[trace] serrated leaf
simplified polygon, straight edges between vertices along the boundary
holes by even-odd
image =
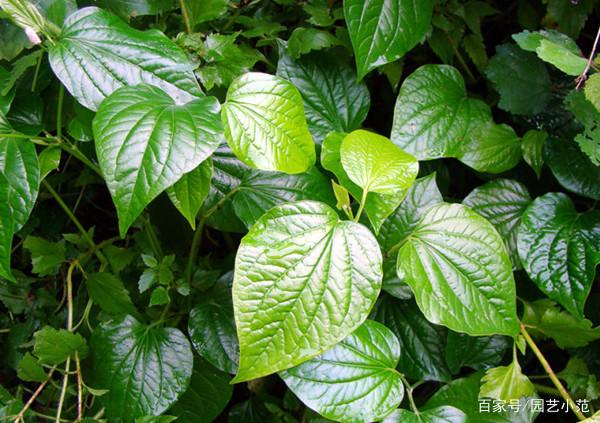
[[[359,128],[366,117],[370,107],[370,97],[369,92],[364,82],[358,82],[353,69],[338,58],[329,53],[311,54],[295,60],[280,47],[280,55],[277,68],[277,74],[291,82],[300,92],[304,101],[305,112],[309,128],[317,142],[321,143],[328,133],[333,131],[348,132]]]
[[[420,309],[431,322],[444,325],[453,330],[476,336],[496,334],[516,335],[519,329],[516,313],[516,295],[511,263],[501,237],[491,224],[477,213],[462,205],[444,203],[432,207],[424,216],[409,238],[399,250],[397,268],[399,277],[410,285]]]
[[[468,142],[468,136],[473,129],[489,122],[491,118],[489,106],[481,101],[467,97],[463,78],[455,68],[445,65],[423,65],[404,80],[396,102],[391,137],[392,141],[402,149],[420,160],[426,160],[443,157],[459,157],[461,145]]]
[[[94,330],[91,341],[94,385],[102,389],[109,389],[108,393],[100,398],[106,409],[107,418],[112,421],[130,421],[137,417],[161,414],[177,401],[178,397],[186,391],[192,374],[193,356],[189,342],[179,330],[173,328],[147,327],[130,316],[125,316],[119,319],[104,322]]]
[[[394,333],[400,342],[401,354],[396,368],[408,377],[415,380],[449,381],[451,377],[449,370],[444,359],[444,352],[447,330],[443,327],[432,324],[424,317],[414,301],[402,301],[387,295],[379,299],[372,314],[372,318],[382,323]]]
[[[309,200],[277,206],[261,217],[243,239],[237,252],[233,293],[234,308],[240,349],[240,364],[235,381],[239,382],[259,377],[289,368],[321,353],[346,337],[366,319],[381,287],[381,254],[375,238],[363,225],[341,220],[334,210],[322,203]]]
[[[345,136],[340,149],[341,164],[348,177],[365,192],[374,192],[386,195],[395,195],[401,192],[406,192],[412,185],[417,175],[419,166],[417,160],[397,147],[387,138],[374,133],[363,130],[357,130]]]
[[[519,364],[515,357],[510,365],[496,367],[488,370],[481,380],[481,384],[479,396],[505,401],[509,401],[535,395],[535,388],[529,379],[522,372]]]
[[[419,43],[423,41],[430,28],[434,2],[430,0],[424,0],[417,2],[410,0],[377,0],[366,2],[362,0],[344,0],[344,14],[355,55],[359,81],[369,72],[375,68],[399,59]]]
[[[557,22],[561,31],[572,37],[577,38],[587,19],[589,14],[593,11],[595,4],[594,0],[579,0],[575,3],[561,0],[548,0],[548,14],[550,18]]]
[[[47,378],[47,375],[43,368],[35,357],[33,357],[28,351],[23,357],[19,363],[17,369],[17,375],[20,380],[30,382],[45,382]]]
[[[584,91],[586,99],[592,103],[600,113],[600,74],[594,74],[586,81]]]
[[[237,157],[243,162],[252,167],[264,170],[276,170],[292,174],[304,172],[315,163],[315,147],[305,119],[302,99],[296,88],[289,82],[279,77],[262,73],[247,73],[235,80],[228,89],[226,102],[223,106],[222,117],[225,128],[225,137]]]
[[[83,105],[92,110],[97,110],[102,100],[124,85],[134,85],[144,83],[154,85],[163,90],[180,105],[203,95],[193,74],[193,68],[185,53],[163,34],[156,31],[141,32],[130,27],[118,18],[106,11],[93,7],[86,7],[70,15],[66,20],[63,26],[60,39],[49,47],[49,59],[52,69],[71,94]]]
[[[156,15],[173,9],[177,6],[177,2],[173,0],[98,0],[99,5],[110,10],[114,13],[125,19],[134,18],[139,16]]]
[[[499,364],[503,357],[506,350],[511,344],[511,339],[503,336],[488,336],[474,337],[464,334],[451,331],[448,333],[445,355],[446,361],[450,370],[454,374],[458,374],[462,367],[469,367],[478,370],[486,370]]]
[[[119,230],[122,237],[150,201],[175,183],[184,175],[194,169],[210,156],[220,143],[222,127],[219,118],[219,103],[214,97],[205,97],[177,107],[169,96],[158,88],[147,85],[120,88],[106,99],[99,108],[93,123],[98,160],[119,216]]]
[[[496,54],[491,60],[485,71],[487,78],[491,81],[500,95],[499,108],[520,115],[534,115],[542,112],[552,96],[550,76],[545,66],[533,53],[524,51],[514,44],[502,44],[496,48]]]
[[[170,297],[167,289],[163,286],[159,286],[152,291],[151,296],[149,303],[149,307],[165,305],[170,303]]]
[[[396,410],[385,418],[381,423],[464,423],[468,420],[466,414],[462,411],[455,407],[449,406],[443,406],[423,411],[419,411],[418,415],[406,409],[400,409]]]
[[[64,240],[57,242],[48,241],[42,238],[31,236],[27,236],[23,243],[23,247],[31,253],[32,271],[41,277],[44,276],[54,275],[58,273],[59,266],[66,261],[66,248]]]
[[[521,141],[521,147],[523,158],[528,165],[533,169],[539,180],[544,162],[543,151],[543,147],[548,135],[545,131],[529,130],[524,135]]]
[[[506,179],[496,179],[476,188],[463,200],[463,204],[469,207],[492,223],[504,240],[505,244],[513,265],[514,270],[522,268],[517,248],[517,234],[521,220],[522,215],[532,200],[525,186],[518,181]]]
[[[596,266],[600,261],[600,211],[591,211],[581,214],[577,213],[571,200],[563,193],[548,193],[536,199],[527,209],[523,215],[518,234],[518,252],[524,267],[530,277],[540,289],[550,298],[556,301],[576,317],[583,318],[583,309],[594,279]]]
[[[579,394],[589,400],[597,399],[600,395],[600,385],[595,374],[591,374],[584,360],[579,357],[571,357],[563,370],[557,373],[558,377],[566,381],[570,391],[574,394]]]
[[[228,373],[235,373],[239,360],[239,344],[237,339],[235,323],[233,313],[233,305],[231,292],[233,277],[233,272],[228,272],[219,278],[211,290],[203,294],[201,299],[190,312],[188,324],[188,330],[191,341],[197,353],[206,360],[219,369]]]
[[[298,366],[279,373],[292,392],[301,399],[303,403],[325,417],[336,421],[353,422],[362,422],[378,420],[387,415],[399,405],[404,395],[404,388],[400,375],[395,369],[401,350],[400,345],[392,332],[384,326],[376,322],[367,321],[338,344],[316,357]]]
[[[128,314],[136,316],[139,314],[132,302],[129,293],[119,278],[109,273],[104,272],[88,274],[86,283],[89,296],[105,312],[111,315],[124,315]]]
[[[332,34],[324,30],[308,27],[299,27],[294,29],[287,42],[287,50],[292,57],[297,59],[301,56],[315,50],[322,50],[341,43],[333,34]]]
[[[174,185],[167,189],[167,193],[172,203],[187,220],[194,231],[196,227],[196,217],[201,207],[209,192],[213,168],[212,160],[210,158],[205,160],[197,167],[193,170],[183,175]]]
[[[41,364],[57,365],[62,363],[70,356],[76,352],[78,352],[80,358],[86,358],[88,351],[88,347],[85,339],[80,334],[71,332],[64,329],[55,329],[49,326],[46,326],[34,333],[34,343],[33,352]]]

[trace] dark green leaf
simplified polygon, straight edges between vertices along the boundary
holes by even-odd
[[[341,43],[334,35],[326,31],[307,27],[299,27],[294,30],[290,36],[287,43],[287,51],[295,59],[314,50],[322,50]]]
[[[175,8],[178,4],[176,0],[98,0],[99,5],[108,9],[126,20],[127,18],[147,15],[155,15]]]
[[[448,335],[445,353],[446,361],[451,372],[454,374],[458,373],[462,367],[469,367],[478,370],[486,370],[491,367],[498,365],[502,359],[507,348],[511,345],[510,338],[502,336],[492,336],[472,337],[468,335],[450,331]]]
[[[79,334],[68,331],[64,329],[56,329],[46,326],[34,333],[34,345],[33,352],[42,364],[58,365],[65,361],[67,358],[76,352],[78,352],[80,358],[86,358],[88,351],[86,340]]]
[[[195,230],[196,226],[196,217],[210,189],[210,184],[213,168],[212,160],[206,159],[197,167],[193,170],[183,175],[174,185],[167,189],[167,192],[170,200],[190,224],[191,228]]]
[[[31,252],[31,258],[33,267],[32,271],[40,276],[45,276],[57,274],[59,267],[66,259],[66,248],[64,240],[57,242],[51,242],[39,237],[27,236],[24,241],[23,246],[26,249]]]
[[[131,300],[129,293],[119,278],[109,273],[102,272],[98,273],[89,274],[87,278],[87,287],[90,298],[97,304],[107,313],[113,315],[120,315],[124,314],[139,315]]]
[[[217,18],[226,12],[231,0],[204,0],[200,1],[196,0],[184,0],[183,2],[189,15],[190,20],[193,25]]]
[[[17,374],[19,378],[23,381],[34,382],[45,382],[47,378],[47,375],[43,368],[35,357],[33,357],[30,353],[26,353],[21,360],[18,365],[17,370]]]
[[[529,130],[524,135],[521,142],[522,155],[525,161],[534,171],[539,180],[544,162],[543,151],[543,147],[548,135],[545,131]]]

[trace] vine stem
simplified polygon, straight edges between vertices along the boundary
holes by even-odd
[[[62,116],[63,112],[64,94],[64,87],[61,83],[58,94],[57,108],[56,127],[57,137],[59,141],[62,141]]]
[[[78,351],[75,351],[75,358],[76,368],[78,393],[77,412],[77,421],[81,421],[83,418],[83,402],[82,387],[83,383],[82,376]]]
[[[362,195],[358,211],[354,219],[354,222],[359,222],[359,220],[361,216],[364,209],[367,197],[369,191],[367,189],[363,189]]]
[[[179,0],[180,6],[188,35],[192,33],[192,27],[191,27],[189,14],[187,8],[185,4],[185,0]]]
[[[24,415],[31,406],[35,400],[40,394],[51,379],[53,374],[56,369],[56,365],[50,369],[46,380],[40,384],[36,390],[30,398],[16,417],[13,423],[18,423],[23,420]]]
[[[405,386],[408,396],[410,406],[413,412],[417,417],[420,422],[421,420],[420,413],[417,407],[412,394],[413,394],[414,387],[410,385],[404,375],[400,374],[400,378]]]
[[[573,412],[578,418],[581,421],[585,420],[586,416],[580,411],[571,397],[558,378],[543,354],[526,329],[525,325],[521,324],[521,333],[532,350],[544,368],[546,372],[556,387],[562,397],[567,403]]]
[[[592,64],[594,55],[597,48],[600,37],[600,26],[599,26],[593,46],[585,67],[582,73],[576,80],[577,84],[575,89],[579,90],[582,84],[586,81],[589,70]]]

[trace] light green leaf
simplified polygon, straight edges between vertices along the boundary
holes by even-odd
[[[71,332],[64,329],[55,329],[49,326],[46,326],[34,333],[34,342],[33,352],[41,364],[57,365],[63,363],[66,359],[77,351],[80,358],[86,358],[88,351],[86,340],[80,334]]]
[[[341,163],[348,177],[365,192],[375,192],[387,195],[394,195],[400,192],[404,192],[413,185],[419,166],[417,160],[393,144],[388,138],[363,130],[356,130],[346,136],[342,142],[340,151]]]
[[[430,322],[444,325],[453,330],[476,336],[496,334],[516,335],[519,329],[516,313],[516,295],[511,263],[500,235],[491,224],[477,213],[462,205],[442,203],[429,209],[410,237],[399,250],[397,266],[398,276],[410,285],[420,308]]]
[[[336,199],[336,208],[339,210],[345,210],[348,214],[351,210],[351,202],[349,192],[346,188],[332,180],[332,186]]]
[[[22,381],[33,382],[45,382],[48,378],[46,373],[36,358],[32,356],[28,351],[23,357],[19,363],[17,369],[17,375]]]
[[[183,175],[174,185],[167,189],[168,196],[173,204],[186,219],[194,231],[196,227],[196,217],[210,189],[210,184],[213,168],[212,160],[210,158],[205,160],[197,167],[193,170]]]
[[[239,382],[260,377],[295,366],[321,353],[346,337],[365,320],[377,297],[381,286],[381,254],[375,238],[363,225],[341,220],[334,210],[322,203],[309,201],[278,205],[261,217],[243,239],[237,253],[233,291],[234,310],[240,349],[240,365],[235,381]]]
[[[287,42],[287,50],[292,57],[296,59],[303,55],[315,50],[322,50],[332,46],[340,44],[340,41],[332,34],[326,31],[308,27],[299,27],[294,29]]]
[[[595,269],[600,260],[600,211],[594,210],[582,214],[578,213],[569,197],[561,193],[548,193],[536,199],[525,211],[518,233],[518,252],[524,267],[529,276],[548,297],[556,301],[576,317],[583,318],[584,305],[591,289],[595,274]]]
[[[488,370],[481,380],[482,384],[480,388],[479,396],[506,401],[512,400],[535,395],[535,388],[528,378],[522,372],[519,364],[515,357],[510,365],[496,367]]]
[[[32,264],[33,266],[32,271],[40,276],[45,276],[54,275],[58,273],[59,266],[66,261],[66,248],[64,240],[57,242],[48,241],[42,238],[31,236],[27,236],[23,243],[23,247],[30,252]]]
[[[382,423],[467,423],[467,415],[456,407],[448,406],[442,406],[423,411],[420,411],[418,415],[405,409],[400,409],[396,410],[382,421]]]
[[[225,128],[225,137],[237,157],[249,166],[265,170],[277,170],[291,174],[304,172],[315,163],[315,147],[307,125],[301,95],[291,83],[279,77],[261,73],[247,73],[234,81],[228,89],[226,102],[223,106],[222,117]]]
[[[40,179],[45,179],[50,173],[58,168],[60,164],[61,154],[62,150],[58,147],[54,146],[48,146],[43,149],[39,156]]]
[[[534,171],[539,180],[544,162],[543,151],[543,147],[548,135],[545,131],[529,130],[524,135],[521,141],[521,148],[523,157],[525,161]]]
[[[0,7],[3,12],[7,13],[16,24],[23,28],[29,28],[38,33],[44,33],[50,25],[34,4],[30,1],[8,0],[0,0]]]
[[[205,97],[180,106],[175,105],[172,99],[158,88],[148,85],[119,88],[101,104],[93,123],[98,160],[119,215],[119,230],[122,238],[130,226],[149,203],[163,191],[173,185],[184,175],[193,170],[211,155],[221,142],[221,124],[219,118],[219,103],[214,97]]]
[[[589,77],[585,84],[585,88],[584,90],[585,96],[596,108],[600,113],[600,74],[596,73]]]
[[[593,400],[600,397],[600,383],[598,383],[597,376],[589,371],[588,367],[583,359],[579,357],[571,357],[567,363],[566,367],[561,371],[557,373],[558,377],[566,381],[570,392],[576,395],[578,394],[589,400]]]
[[[404,80],[396,102],[391,137],[392,141],[402,149],[420,160],[426,160],[443,157],[459,157],[462,144],[467,143],[472,130],[490,121],[491,117],[489,106],[480,100],[468,98],[462,76],[455,68],[445,65],[423,65]]]
[[[149,307],[165,305],[170,303],[170,297],[167,289],[163,286],[159,286],[152,291],[151,297],[149,303]]]
[[[364,82],[358,82],[355,73],[351,67],[332,54],[324,52],[305,56],[299,59],[295,60],[280,47],[280,56],[277,69],[277,74],[293,83],[301,94],[304,100],[305,113],[310,131],[320,144],[331,131],[348,132],[359,128],[366,117],[370,107],[370,94]]]
[[[375,0],[366,2],[362,0],[344,0],[344,15],[355,54],[359,80],[363,78],[368,72],[375,68],[399,59],[419,43],[423,41],[430,28],[434,2],[430,0],[423,0],[416,2],[409,0]]]
[[[387,415],[399,405],[404,395],[404,387],[399,374],[395,368],[401,353],[400,345],[392,332],[384,326],[376,322],[367,321],[338,344],[316,357],[298,366],[279,373],[290,389],[303,403],[328,419],[352,423],[375,421]]]
[[[83,105],[92,110],[97,110],[103,99],[124,85],[151,84],[161,89],[174,99],[176,104],[183,104],[203,95],[193,74],[193,68],[185,53],[163,34],[156,31],[141,32],[130,27],[114,15],[106,11],[93,7],[86,7],[70,15],[65,22],[59,41],[49,47],[49,59],[52,69],[71,94]]]
[[[128,314],[136,316],[139,315],[131,300],[129,293],[120,279],[109,273],[101,272],[99,273],[92,273],[87,275],[87,287],[90,298],[105,312],[111,315],[119,315]]]
[[[193,357],[190,345],[186,338],[177,328],[147,327],[130,316],[125,316],[119,319],[105,322],[95,329],[91,341],[92,363],[94,386],[103,389],[109,389],[108,393],[99,398],[105,406],[108,421],[130,421],[138,417],[161,414],[177,401],[178,397],[186,391],[192,375]]]
[[[517,249],[517,233],[521,220],[521,216],[532,201],[530,196],[525,186],[518,181],[506,179],[496,179],[476,188],[463,200],[463,204],[469,207],[492,223],[504,240],[505,244],[513,265],[513,269],[521,269],[521,265]]]
[[[114,13],[125,19],[134,18],[138,16],[155,15],[171,10],[177,7],[178,4],[176,0],[100,0],[98,2],[100,6],[108,9]]]

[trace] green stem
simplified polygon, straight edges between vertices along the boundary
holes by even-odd
[[[36,88],[42,61],[43,55],[42,53],[38,59],[35,70],[31,88],[31,92],[34,92]]]
[[[359,222],[359,220],[363,212],[367,198],[368,192],[370,192],[366,189],[363,189],[363,190],[360,203],[359,208],[356,215],[354,219],[354,222]]]
[[[145,231],[154,253],[157,259],[162,259],[163,255],[161,246],[153,226],[148,215],[144,220],[144,225]]]
[[[27,411],[31,406],[35,400],[41,393],[45,387],[52,378],[53,374],[56,369],[56,365],[50,369],[46,380],[40,384],[36,390],[24,406],[16,417],[14,421],[16,423],[18,423],[23,420],[23,417]]]
[[[61,83],[58,94],[57,110],[56,125],[57,137],[59,141],[62,141],[62,116],[63,112],[64,94],[64,87]]]
[[[189,256],[186,268],[186,279],[189,284],[191,282],[193,267],[199,252],[200,242],[202,237],[203,229],[204,224],[206,217],[202,216],[199,220],[195,229],[193,237]]]
[[[68,143],[64,142],[59,142],[61,143],[56,144],[62,149],[68,153],[76,158],[87,166],[102,178],[104,177],[99,167],[97,166],[80,151],[77,147],[73,146]]]
[[[68,387],[68,379],[69,375],[70,361],[71,357],[68,356],[65,363],[65,372],[63,377],[63,381],[57,410],[55,421],[55,423],[61,423],[61,416],[67,389]]]
[[[191,27],[189,14],[185,4],[185,0],[179,0],[180,6],[188,35],[192,33],[192,27]]]
[[[420,422],[421,420],[420,413],[417,407],[413,397],[413,393],[414,387],[410,385],[404,375],[400,374],[400,377],[405,386],[408,396],[410,406],[413,412],[417,417]]]
[[[455,54],[460,64],[463,69],[467,74],[469,78],[473,83],[477,81],[474,75],[469,68],[461,53],[452,41],[452,39],[448,33],[445,33],[446,37],[447,37],[448,41],[452,47]]]
[[[582,421],[586,419],[586,417],[579,409],[573,400],[556,375],[541,351],[527,331],[525,326],[521,323],[521,333],[532,350],[542,365],[557,389],[560,395],[567,403],[575,415]]]

